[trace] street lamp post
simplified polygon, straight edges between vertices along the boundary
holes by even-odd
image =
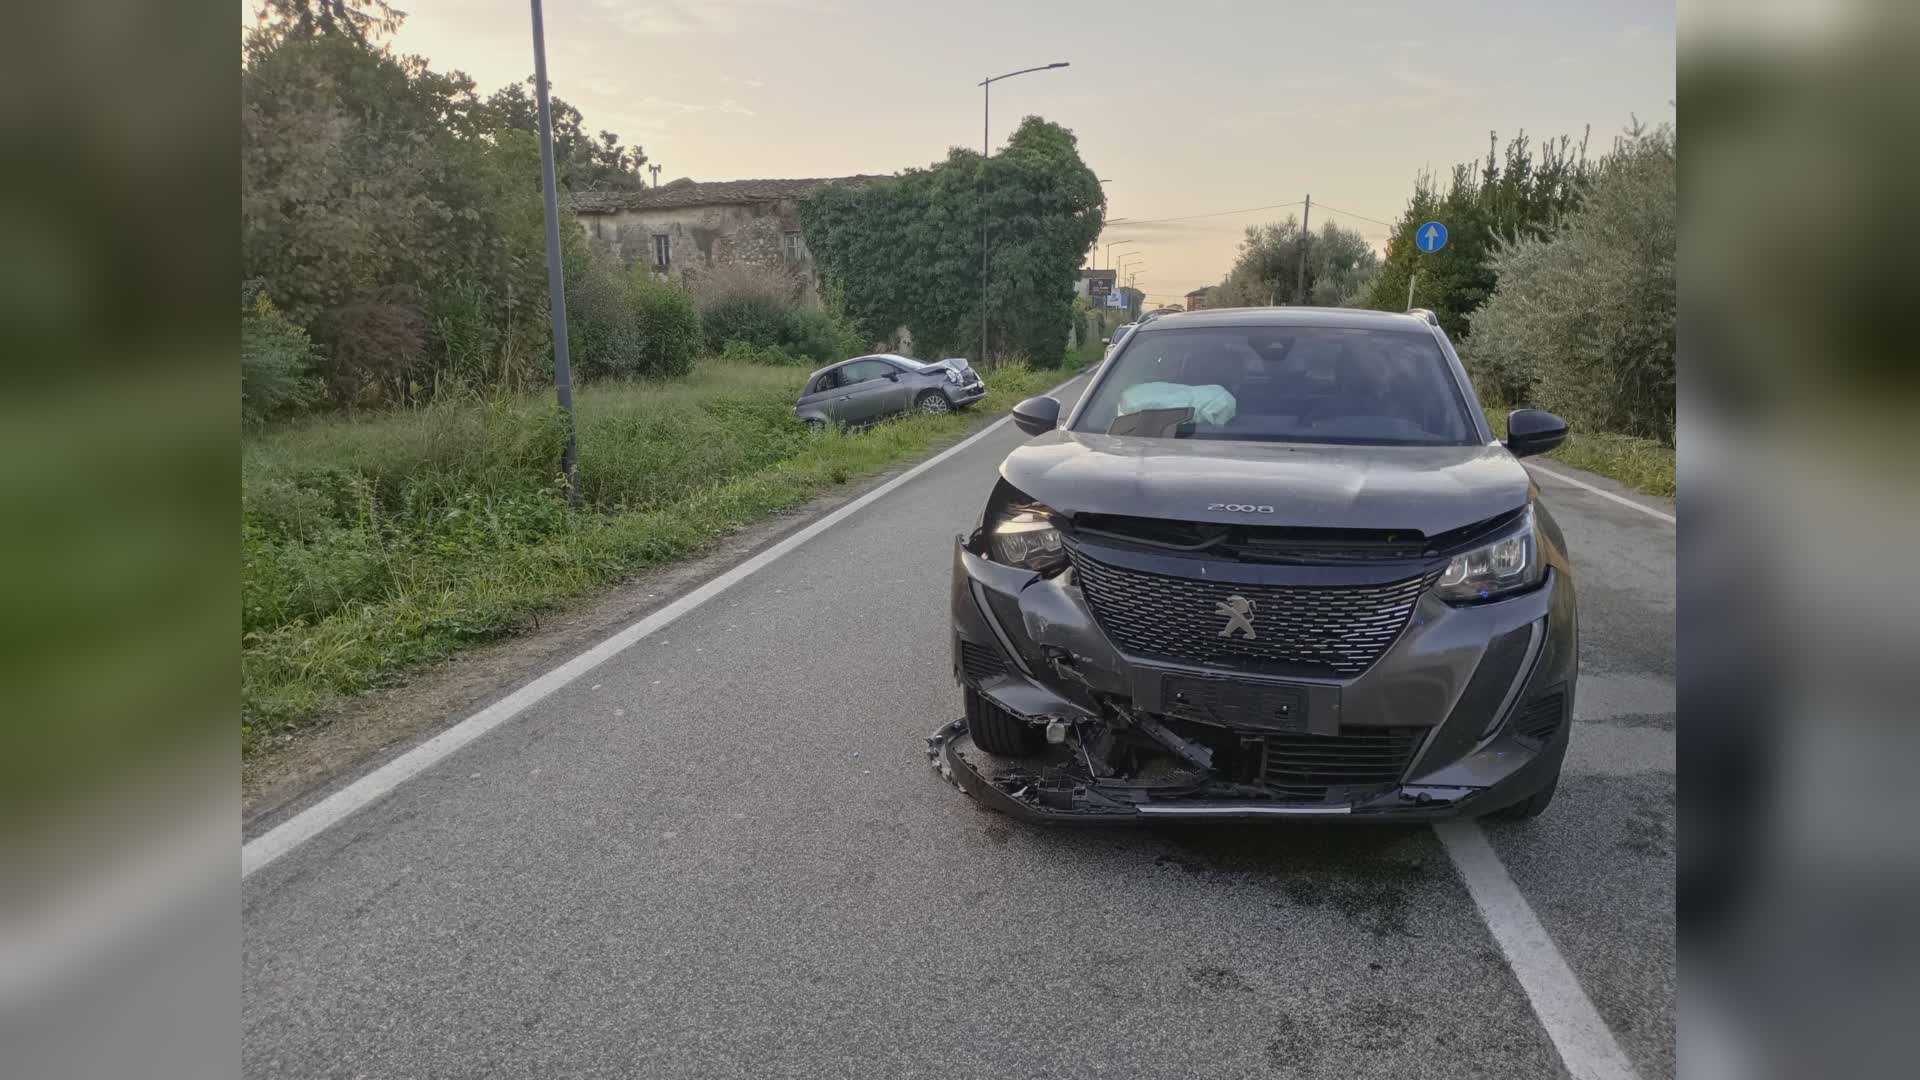
[[[982,298],[980,348],[979,358],[982,364],[986,363],[988,325],[988,274],[989,258],[988,235],[989,224],[985,190],[987,177],[985,165],[990,155],[990,89],[992,83],[1028,73],[1067,67],[1069,62],[1056,62],[986,78],[979,84],[983,90],[983,166],[981,176],[982,240],[982,267],[981,276]]]
[[[541,0],[531,0],[532,35],[535,56],[537,115],[541,149],[544,210],[556,392],[565,432],[561,466],[570,503],[578,505],[581,500],[577,485],[577,447],[574,421],[568,332],[564,291],[564,280],[556,198],[556,183]]]
[[[1118,246],[1140,242],[1137,239],[1110,242],[1105,247],[1104,261],[1106,268],[1113,268],[1111,253],[1111,247]]]

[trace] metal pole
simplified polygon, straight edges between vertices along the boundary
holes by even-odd
[[[1307,255],[1307,249],[1310,237],[1308,225],[1311,208],[1311,196],[1309,192],[1305,198],[1302,220],[1300,249],[1296,289],[1296,305],[1304,305],[1306,300],[1305,289],[1305,279]]]
[[[1025,69],[996,76],[984,77],[980,85],[983,89],[983,139],[982,148],[983,164],[981,174],[982,258],[981,282],[982,294],[980,357],[982,364],[986,363],[988,324],[988,284],[989,226],[990,216],[987,203],[987,168],[990,156],[990,87],[992,82],[1033,72],[1068,67],[1068,62],[1057,62]]]
[[[1406,307],[1408,311],[1412,310],[1415,282],[1417,281],[1418,271],[1416,269],[1411,272],[1408,291],[1408,297]]]
[[[576,482],[577,456],[562,260],[556,194],[556,182],[541,0],[531,0],[531,7],[542,162],[551,321],[554,339],[554,365],[557,396],[566,435],[561,464],[570,503],[578,506],[580,498]]]
[[[990,89],[992,77],[983,79],[983,162],[981,174],[980,194],[982,221],[981,306],[981,322],[979,356],[982,367],[987,367],[988,293],[989,212],[987,204],[988,170],[990,151]]]

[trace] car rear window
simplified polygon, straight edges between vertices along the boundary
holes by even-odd
[[[1150,437],[1392,445],[1468,445],[1476,441],[1468,410],[1444,353],[1429,332],[1340,327],[1268,326],[1171,329],[1137,327],[1100,381],[1074,425],[1074,430]]]

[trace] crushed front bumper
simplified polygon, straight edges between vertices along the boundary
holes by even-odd
[[[963,538],[955,547],[951,594],[955,677],[990,706],[1067,737],[1033,759],[994,758],[971,744],[964,719],[945,725],[928,740],[929,764],[982,803],[1017,817],[1054,821],[1288,817],[1329,821],[1386,821],[1482,814],[1512,804],[1554,783],[1566,751],[1577,669],[1574,601],[1570,578],[1554,567],[1540,588],[1508,600],[1460,608],[1423,594],[1398,637],[1364,672],[1346,679],[1277,678],[1124,653],[1105,635],[1069,570],[1050,579],[992,562],[969,551]],[[1138,734],[1137,724],[1212,747],[1212,768],[1182,767],[1155,778],[1095,767],[1094,753],[1115,729]],[[1193,687],[1195,680],[1290,703],[1287,716],[1238,721],[1228,710],[1200,723],[1174,702],[1175,687]]]

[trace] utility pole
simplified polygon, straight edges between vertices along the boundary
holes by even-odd
[[[659,185],[658,177],[662,167],[659,163],[654,163],[647,166],[652,175],[654,189],[658,189]]]
[[[576,506],[581,502],[577,484],[577,448],[573,406],[563,270],[556,195],[556,179],[541,0],[530,0],[536,71],[536,85],[541,151],[551,320],[554,339],[554,366],[557,397],[565,432],[565,441],[561,464],[570,503]]]
[[[1305,279],[1307,255],[1307,249],[1310,237],[1308,226],[1311,208],[1311,196],[1309,192],[1305,198],[1302,220],[1298,271],[1296,287],[1296,305],[1305,305]]]
[[[983,369],[987,367],[989,248],[990,213],[987,201],[988,174],[990,161],[990,88],[994,78],[986,77],[981,84],[983,91],[983,159],[980,184],[980,199],[982,219],[981,318],[979,361]]]

